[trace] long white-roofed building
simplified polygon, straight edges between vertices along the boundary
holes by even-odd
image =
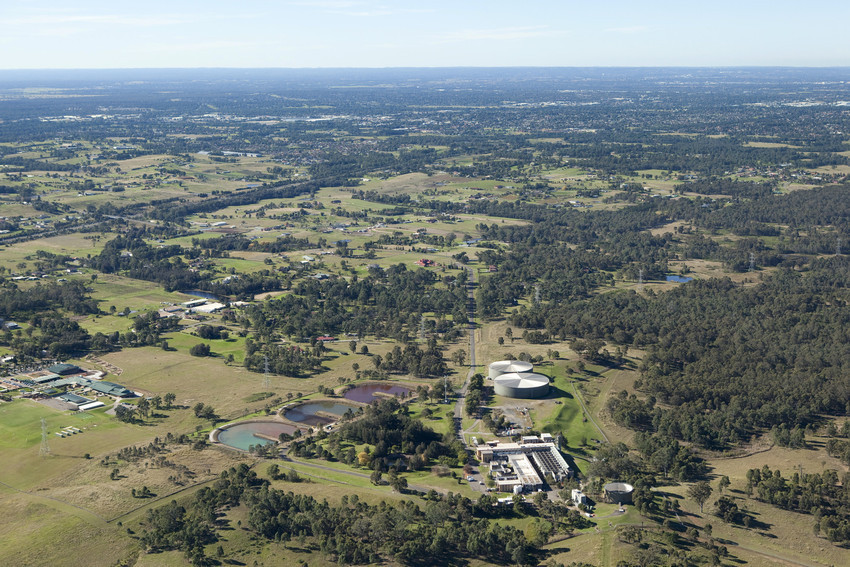
[[[571,477],[573,472],[554,442],[545,442],[535,437],[534,443],[529,439],[522,443],[505,443],[489,442],[476,448],[476,456],[481,463],[490,463],[490,471],[500,491],[533,491],[543,488],[545,478],[549,475],[556,481]]]

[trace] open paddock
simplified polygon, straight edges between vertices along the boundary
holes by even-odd
[[[242,364],[245,357],[245,338],[240,337],[235,333],[231,331],[229,339],[203,339],[189,333],[187,329],[183,331],[165,334],[161,337],[168,341],[169,348],[174,349],[183,354],[189,355],[189,350],[194,346],[198,344],[204,343],[209,345],[215,358],[220,364],[227,356],[232,354],[236,365]],[[216,322],[206,322],[212,325],[216,325]]]
[[[257,407],[245,403],[242,399],[255,392],[262,391],[263,375],[252,373],[240,367],[227,366],[221,358],[207,357],[193,357],[181,351],[165,351],[156,347],[141,347],[103,355],[103,359],[123,369],[121,383],[130,388],[141,389],[163,395],[167,392],[176,394],[176,403],[191,406],[198,402],[212,405],[221,417],[227,419],[242,416],[245,410],[254,411]],[[294,392],[300,387],[310,392],[298,379],[275,378],[272,389],[278,396],[289,391]]]
[[[150,457],[127,463],[122,461],[103,466],[96,460],[85,461],[63,476],[62,482],[46,481],[36,489],[39,493],[88,510],[105,518],[111,519],[145,504],[147,499],[132,498],[132,489],[146,486],[164,503],[169,501],[168,496],[189,486],[217,478],[221,471],[245,462],[246,455],[213,447],[199,451],[187,445],[168,445],[170,451],[157,455],[164,457],[168,463],[164,466],[157,465],[156,457]],[[117,480],[110,480],[110,472],[116,467],[120,471]],[[178,472],[184,465],[192,474],[185,475]],[[179,483],[172,481],[171,477],[179,477]]]
[[[130,556],[134,544],[130,539],[121,536],[126,533],[121,527],[108,524],[92,514],[41,496],[15,492],[0,486],[0,565],[85,565],[93,567],[113,567],[117,561]],[[56,542],[65,542],[61,545],[51,545]]]
[[[27,261],[26,256],[31,256],[34,261],[37,251],[46,251],[54,254],[72,257],[84,257],[89,254],[94,255],[99,254],[106,242],[116,235],[112,233],[98,234],[71,233],[57,236],[36,239],[13,244],[3,249],[3,265],[14,271],[15,265],[21,261]],[[10,214],[5,209],[5,203],[3,215]]]
[[[712,483],[715,489],[702,514],[697,503],[686,497],[687,485],[665,486],[658,489],[679,500],[683,512],[682,516],[695,525],[702,532],[706,522],[713,525],[712,538],[723,540],[730,553],[752,565],[767,567],[778,564],[824,566],[846,564],[847,550],[813,534],[814,515],[786,511],[746,496],[743,491],[747,481],[737,476],[730,476],[731,484],[723,493],[732,498],[741,509],[745,509],[761,524],[751,528],[726,523],[713,515],[713,503],[720,495],[716,488],[716,482]],[[728,461],[742,461],[738,464],[723,465],[721,461],[709,461],[716,467],[711,474],[722,474],[724,470],[736,474],[735,469],[742,470],[746,467],[754,468],[759,463],[767,464],[773,468],[779,467],[785,477],[792,475],[794,470],[782,468],[781,462],[789,459],[784,450],[771,454],[772,450],[746,459],[732,459]],[[817,458],[802,449],[798,458],[808,462]],[[814,461],[808,472],[820,472],[822,468],[819,461]]]
[[[164,435],[173,424],[161,422],[146,426],[123,423],[106,414],[106,407],[86,412],[58,411],[30,400],[18,400],[0,405],[0,444],[5,460],[0,470],[0,481],[23,490],[29,490],[46,483],[62,484],[61,480],[79,467],[95,463],[98,455],[116,450],[127,445],[151,439],[157,435]],[[50,452],[49,456],[40,456],[42,417],[46,420]],[[61,438],[54,434],[70,426],[78,428],[81,432]],[[92,456],[92,460],[83,459],[86,452]]]
[[[148,308],[160,308],[163,302],[177,304],[196,298],[179,292],[167,292],[161,285],[151,282],[129,278],[115,274],[99,274],[97,280],[92,285],[92,297],[100,301],[102,310],[107,311],[111,305],[115,305],[119,312],[125,307],[129,307],[134,310]]]

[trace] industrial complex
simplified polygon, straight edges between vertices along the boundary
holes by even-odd
[[[558,481],[571,477],[573,473],[558,449],[551,434],[544,433],[539,436],[524,436],[519,443],[501,443],[492,441],[478,447],[475,453],[479,461],[489,465],[491,474],[499,491],[517,493],[543,490],[545,480]]]
[[[139,394],[122,385],[104,380],[104,372],[95,370],[85,370],[72,364],[60,363],[46,368],[11,377],[6,377],[0,380],[4,386],[11,389],[26,388],[32,390],[24,396],[40,399],[56,399],[65,410],[83,411],[102,407],[106,404],[96,399],[105,395],[116,400],[135,397]]]

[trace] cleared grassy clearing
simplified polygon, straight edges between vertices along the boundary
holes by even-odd
[[[428,488],[432,488],[439,492],[446,493],[450,491],[472,499],[477,499],[481,493],[473,489],[468,481],[466,481],[461,468],[453,468],[452,471],[456,473],[457,479],[450,476],[438,476],[429,470],[415,471],[405,474],[409,484]]]
[[[451,431],[454,408],[453,404],[446,405],[442,404],[438,404],[413,402],[408,405],[411,417],[412,417],[420,420],[423,410],[428,409],[433,413],[428,417],[423,419],[423,423],[440,435],[444,435]]]
[[[699,279],[720,278],[728,277],[733,281],[737,283],[746,283],[754,281],[759,278],[759,274],[747,273],[736,273],[728,271],[724,268],[722,263],[708,260],[694,259],[683,261],[675,260],[668,263],[671,272],[677,273],[687,266],[687,272],[685,276]]]
[[[162,420],[145,425],[134,425],[122,423],[105,413],[105,408],[83,413],[61,412],[28,400],[19,400],[0,406],[0,431],[5,442],[2,446],[4,461],[0,469],[0,480],[22,490],[30,490],[38,486],[62,485],[66,477],[74,470],[94,466],[99,456],[131,444],[144,441],[173,429],[175,421]],[[45,457],[40,456],[41,434],[40,418],[46,418],[50,454]],[[61,438],[55,433],[70,425],[81,429],[80,433]],[[86,453],[92,456],[91,460],[83,458]]]
[[[229,339],[202,339],[186,331],[164,334],[163,338],[167,340],[169,347],[187,355],[192,347],[198,344],[204,343],[209,345],[213,354],[215,359],[221,360],[232,354],[234,358],[234,364],[240,365],[244,362],[245,354],[245,338],[239,337],[232,333]]]
[[[115,305],[119,311],[126,307],[136,310],[161,307],[163,303],[176,304],[198,298],[181,293],[165,291],[161,285],[151,282],[133,279],[115,274],[99,274],[97,280],[91,285],[93,297],[101,302],[101,309],[108,312],[110,305]]]
[[[773,142],[752,141],[747,141],[741,145],[745,147],[758,148],[785,148],[802,149],[802,147],[785,143]]]
[[[84,237],[89,235],[76,233],[66,235],[51,237],[16,243],[2,249],[3,265],[11,272],[9,273],[34,269],[37,259],[36,254],[40,249],[54,254],[72,257],[82,257],[99,254],[103,246],[114,234],[108,233],[97,241]],[[3,215],[10,215],[3,204]],[[56,276],[70,278],[74,276],[63,274]],[[26,265],[23,269],[18,266],[22,263]]]
[[[192,357],[178,351],[165,351],[156,347],[143,347],[102,355],[103,359],[123,369],[120,379],[125,386],[161,395],[171,391],[177,396],[176,403],[191,406],[199,401],[213,406],[221,418],[232,419],[258,408],[246,403],[242,400],[252,393],[266,390],[262,387],[263,375],[249,372],[243,368],[227,366],[220,358]],[[279,395],[305,388],[302,381],[275,376],[272,382],[272,391]]]
[[[746,528],[724,523],[721,519],[713,515],[713,504],[720,495],[716,488],[701,514],[697,504],[684,496],[688,486],[663,487],[664,492],[678,497],[683,512],[682,516],[701,530],[706,523],[711,523],[713,527],[712,535],[717,541],[722,539],[731,553],[756,565],[775,565],[785,558],[792,562],[804,565],[837,565],[846,564],[847,551],[813,535],[812,526],[814,517],[782,510],[743,495],[743,483],[733,480],[731,486],[724,493],[734,499],[740,508],[745,508],[765,527],[759,528]]]
[[[242,274],[255,272],[270,268],[261,261],[243,259],[236,257],[230,258],[218,258],[212,261],[215,265],[222,273],[222,277],[231,274]]]
[[[14,217],[21,217],[30,218],[42,214],[30,205],[21,203],[16,201],[2,200],[0,203],[3,207],[3,216]]]
[[[733,458],[716,458],[709,461],[712,467],[712,473],[718,477],[725,475],[729,477],[733,482],[738,481],[746,485],[746,471],[755,468],[761,468],[765,465],[782,471],[783,476],[787,477],[796,472],[802,467],[804,473],[811,473],[820,472],[826,469],[833,469],[839,471],[839,478],[841,473],[850,471],[839,459],[829,456],[824,449],[826,438],[822,437],[808,437],[807,442],[809,447],[805,449],[792,449],[772,445],[767,438],[757,440],[753,443],[752,454]]]
[[[846,165],[836,165],[834,166],[826,166],[820,167],[810,170],[816,173],[825,174],[836,174],[845,175],[850,173],[850,166]],[[842,152],[846,154],[848,152]]]
[[[218,448],[210,448],[200,451],[187,446],[172,446],[172,452],[163,453],[170,466],[158,466],[152,457],[129,463],[121,462],[104,466],[93,460],[68,472],[60,483],[49,481],[37,488],[39,493],[88,510],[110,520],[138,507],[148,504],[149,500],[132,498],[131,490],[147,486],[162,505],[170,500],[169,495],[180,492],[189,486],[217,478],[220,471],[235,466],[251,458],[241,453]],[[175,466],[185,465],[194,474],[180,478],[180,485],[169,479],[178,474]],[[110,474],[114,467],[120,471],[118,480],[110,480]]]
[[[271,486],[280,490],[311,496],[319,500],[326,499],[333,504],[338,504],[344,496],[352,496],[352,488],[348,485],[337,483],[324,483],[314,482],[312,477],[303,477],[309,482],[290,482],[283,480],[271,480]],[[365,490],[357,490],[358,499],[373,505],[383,501],[393,501],[414,499],[418,497],[411,494],[400,494],[385,487],[370,486]],[[282,471],[288,470],[289,462],[279,462]],[[321,472],[314,469],[312,474]],[[262,464],[258,470],[263,470]]]
[[[0,487],[0,562],[4,565],[70,565],[113,566],[117,560],[128,556],[135,544],[123,535],[123,529],[98,522],[92,523],[58,507],[46,499],[12,492]],[[46,544],[50,542],[62,542],[62,545]]]
[[[372,489],[384,492],[392,492],[388,486],[378,487],[372,484],[369,479],[371,471],[367,469],[358,469],[334,462],[317,459],[303,459],[291,457],[289,461],[282,464],[312,479],[318,479],[349,486],[353,489]]]
[[[592,444],[594,439],[601,439],[600,433],[587,418],[585,413],[575,396],[571,381],[566,378],[562,367],[554,370],[553,390],[557,393],[553,394],[561,404],[547,403],[534,404],[530,409],[530,413],[536,428],[554,434],[561,433],[566,439],[570,446],[577,447],[583,442]]]

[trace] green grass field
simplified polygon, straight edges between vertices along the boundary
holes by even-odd
[[[109,567],[115,565],[117,561],[132,555],[135,543],[127,537],[123,529],[106,523],[84,512],[39,496],[16,493],[0,486],[0,563],[7,565],[85,565]]]
[[[228,355],[232,354],[234,358],[234,365],[242,365],[245,355],[245,338],[239,337],[234,333],[227,339],[202,339],[189,333],[188,329],[186,330],[164,334],[163,338],[168,341],[169,348],[174,349],[181,353],[188,355],[190,349],[197,344],[204,343],[209,345],[213,354],[213,358],[220,360],[225,359]]]
[[[97,279],[92,285],[92,296],[100,302],[100,308],[104,311],[109,311],[110,306],[114,305],[119,312],[127,306],[132,310],[157,309],[164,303],[180,303],[197,298],[177,292],[167,292],[159,285],[152,282],[137,280],[114,274],[100,274]]]

